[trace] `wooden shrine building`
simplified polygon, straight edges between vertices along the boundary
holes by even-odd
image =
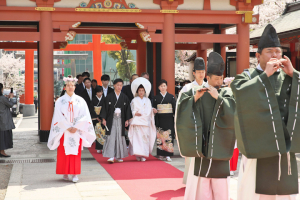
[[[197,50],[197,55],[207,59],[207,49],[212,48],[221,54],[225,60],[226,54],[226,46],[235,44],[237,48],[237,73],[241,73],[249,64],[249,24],[258,22],[258,15],[253,15],[253,7],[262,3],[262,0],[129,0],[0,0],[0,41],[16,41],[14,42],[0,42],[0,49],[37,49],[38,53],[40,114],[39,133],[41,141],[47,141],[53,113],[53,78],[48,76],[53,73],[53,51],[58,48],[66,46],[66,41],[72,40],[76,34],[115,34],[124,40],[121,44],[122,48],[137,49],[137,73],[148,72],[154,88],[156,89],[156,82],[162,79],[168,80],[169,92],[175,94],[175,50]],[[237,34],[226,35],[226,28],[237,26]],[[101,73],[101,69],[97,69],[98,77]],[[131,43],[135,39],[138,43]],[[29,43],[24,41],[35,41]]]

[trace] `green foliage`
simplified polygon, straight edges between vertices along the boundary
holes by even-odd
[[[61,92],[63,88],[64,83],[62,81],[58,81],[54,80],[54,93],[55,97],[58,96],[60,96]]]
[[[134,74],[136,70],[136,65],[134,62],[128,63],[127,60],[133,60],[134,58],[133,54],[129,51],[131,50],[123,50],[119,51],[109,51],[107,52],[109,56],[110,57],[117,61],[116,66],[119,76],[124,80],[129,80],[132,74]],[[121,40],[117,37],[114,35],[102,35],[102,42],[104,42],[107,44],[118,44],[122,42],[124,40]]]

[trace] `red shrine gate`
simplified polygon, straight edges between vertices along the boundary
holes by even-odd
[[[53,113],[53,79],[49,78],[49,74],[53,74],[53,50],[66,45],[66,41],[71,40],[77,34],[115,34],[125,39],[121,46],[131,49],[137,49],[137,74],[147,70],[154,84],[162,78],[168,81],[169,92],[174,94],[175,86],[175,71],[174,67],[175,59],[174,49],[197,50],[197,54],[207,60],[207,49],[212,48],[221,54],[225,61],[226,53],[226,45],[237,45],[237,73],[240,73],[249,66],[249,24],[258,22],[258,16],[253,16],[253,7],[262,3],[262,0],[200,0],[196,1],[186,0],[132,0],[130,4],[123,0],[24,0],[24,5],[20,5],[14,0],[0,0],[0,41],[37,41],[37,43],[28,43],[18,42],[10,43],[4,42],[0,43],[0,49],[38,49],[39,63],[39,80],[40,120],[39,133],[41,141],[47,141]],[[237,26],[237,34],[227,35],[225,32],[226,28]],[[101,69],[95,69],[98,79],[101,73]],[[100,61],[94,59],[94,64]],[[135,39],[137,43],[130,43]]]

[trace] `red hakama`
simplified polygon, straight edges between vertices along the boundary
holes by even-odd
[[[235,171],[237,170],[237,166],[238,162],[239,152],[238,148],[235,148],[233,154],[233,155],[230,161],[230,171]]]
[[[80,143],[78,151],[78,155],[65,155],[64,140],[64,135],[63,135],[60,140],[60,144],[57,150],[57,159],[56,174],[71,175],[77,175],[81,174],[81,151],[82,141],[80,138]]]

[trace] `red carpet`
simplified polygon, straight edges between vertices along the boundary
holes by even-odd
[[[132,156],[125,158],[123,163],[117,163],[111,164],[107,162],[108,158],[104,158],[101,154],[97,154],[94,146],[89,149],[94,158],[98,161],[119,185],[132,200],[182,200],[184,195],[185,186],[182,182],[183,172],[168,164],[152,156],[149,157],[146,162],[139,162]]]

